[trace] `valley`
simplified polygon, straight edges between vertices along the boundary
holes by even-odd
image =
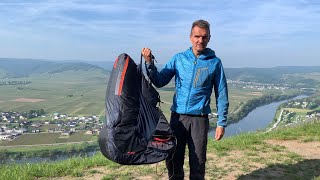
[[[9,141],[5,140],[0,141],[0,151],[9,146],[8,152],[16,153],[28,148],[29,145],[36,146],[39,151],[48,148],[44,145],[51,144],[60,147],[64,142],[67,147],[74,143],[89,142],[96,141],[99,130],[103,124],[104,120],[105,106],[105,95],[110,72],[110,66],[104,68],[84,63],[76,64],[78,63],[56,64],[52,62],[34,61],[34,66],[20,62],[15,61],[11,66],[15,66],[17,71],[12,68],[2,69],[2,79],[0,79],[0,109],[1,115],[0,119],[1,131],[2,136],[6,136],[9,133],[26,130],[18,135],[8,136]],[[281,76],[280,80],[272,81],[273,76],[262,79],[261,74],[254,70],[241,71],[238,69],[226,69],[228,81],[230,108],[229,106],[229,115],[230,123],[238,121],[242,118],[254,108],[276,100],[277,99],[261,100],[267,97],[289,97],[307,93],[308,94],[315,93],[320,83],[320,79],[313,75],[320,72],[317,69],[309,72],[309,70],[300,74],[293,70],[290,72],[286,67],[285,75],[277,74],[277,76]],[[160,107],[169,121],[170,116],[170,110],[172,99],[174,92],[174,83],[169,83],[166,87],[157,89],[159,91],[161,100]],[[216,109],[215,104],[215,98],[212,94],[211,102],[212,116],[212,126],[214,126]],[[35,117],[27,117],[30,111],[43,109],[43,114]],[[318,82],[311,86],[306,87],[302,84],[312,77],[312,81]],[[301,79],[301,84],[292,84],[290,77]],[[97,118],[93,121],[84,119],[93,117]],[[275,69],[266,69],[265,72],[271,72]],[[25,72],[23,72],[21,66],[27,67]],[[8,61],[6,64],[0,67],[9,67]],[[21,114],[14,118],[13,113]],[[250,75],[251,82],[247,80]],[[58,115],[64,117],[59,119]],[[280,83],[285,79],[285,83]]]

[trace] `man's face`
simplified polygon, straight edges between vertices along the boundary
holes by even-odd
[[[192,48],[194,53],[197,55],[199,55],[206,47],[210,39],[210,35],[208,31],[204,28],[200,28],[196,26],[192,29],[192,34],[190,36],[190,40],[192,44]]]

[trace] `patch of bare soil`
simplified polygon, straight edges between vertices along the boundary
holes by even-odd
[[[257,146],[255,150],[232,151],[227,154],[229,155],[220,157],[214,154],[208,154],[208,158],[206,174],[206,179],[219,179],[224,180],[247,179],[305,179],[303,178],[310,179],[320,176],[320,142],[283,141],[275,140],[268,140],[265,145]],[[303,158],[297,159],[294,154],[297,154]]]
[[[306,159],[320,159],[320,142],[303,142],[296,140],[292,141],[284,140],[267,140],[266,142],[273,145],[277,145],[286,147],[289,151],[293,152],[305,158]]]
[[[251,92],[250,95],[258,96],[262,96],[264,94],[260,92]]]
[[[10,101],[19,102],[30,102],[34,103],[39,102],[46,101],[46,99],[42,99],[30,98],[18,98]]]
[[[270,162],[276,163],[278,160],[271,157],[275,155],[273,151],[267,152],[258,152],[254,153],[247,151],[230,151],[227,156],[220,157],[213,154],[208,154],[209,161],[207,162],[206,179],[233,180],[238,179],[238,177],[242,175],[251,173],[253,171],[267,167],[267,163]]]
[[[104,167],[96,167],[89,170],[85,170],[85,176],[81,177],[70,177],[72,176],[58,177],[52,178],[49,180],[99,180],[101,179],[111,171]],[[94,173],[89,173],[92,172]]]

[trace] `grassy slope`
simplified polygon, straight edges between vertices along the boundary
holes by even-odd
[[[319,171],[320,163],[319,157],[316,159],[305,159],[297,154],[289,151],[284,147],[267,143],[265,142],[270,139],[285,140],[298,140],[302,142],[320,142],[320,122],[314,122],[293,128],[287,128],[274,131],[267,133],[256,133],[244,134],[237,136],[229,137],[217,142],[210,139],[208,144],[207,179],[258,179],[313,179],[311,178],[319,179],[320,175]],[[164,163],[160,163],[156,166],[152,165],[130,166],[122,166],[105,159],[100,153],[92,157],[84,158],[75,158],[60,162],[18,165],[4,165],[0,166],[0,179],[18,179],[24,177],[21,179],[31,179],[38,178],[47,179],[55,177],[62,177],[58,179],[86,179],[94,177],[97,179],[134,179],[132,178],[142,179],[146,178],[153,179],[166,179],[166,175],[159,176],[159,172],[165,172]]]

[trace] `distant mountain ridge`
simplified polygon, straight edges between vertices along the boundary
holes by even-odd
[[[48,73],[52,74],[67,71],[76,71],[81,70],[85,71],[92,70],[99,70],[105,73],[109,72],[107,70],[96,65],[91,64],[83,62],[62,62],[45,60],[31,59],[26,59],[4,58],[0,58],[0,78],[14,78],[30,76],[30,75],[35,74]]]
[[[297,87],[301,87],[320,88],[320,66],[277,66],[279,67],[265,68],[225,68],[225,72],[227,79],[238,81],[251,82],[263,83],[274,84],[288,84]],[[112,70],[114,62],[108,61],[88,61],[87,63],[93,64],[110,71]],[[155,64],[160,71],[164,66],[164,64]],[[310,78],[313,76],[312,73],[318,73],[318,77]],[[307,74],[311,77],[303,77]]]
[[[308,87],[319,87],[320,81],[320,66],[278,66],[280,67],[266,68],[225,68],[226,77],[229,79],[247,82],[251,82],[268,83],[279,84],[283,83],[295,86]],[[318,76],[314,76],[313,74],[318,74]]]
[[[226,77],[231,80],[248,82],[271,83],[276,84],[283,83],[295,86],[306,87],[320,87],[320,66],[278,66],[280,67],[264,68],[225,68]],[[32,59],[0,58],[0,78],[12,78],[29,76],[32,74],[51,73],[52,74],[67,71],[77,71],[81,70],[85,71],[92,70],[99,70],[106,74],[112,70],[114,62],[112,61],[64,61],[56,61]],[[160,71],[165,66],[162,64],[156,64],[156,65]]]
[[[297,85],[304,87],[313,87],[318,86],[320,89],[320,66],[277,66],[279,67],[265,68],[224,68],[227,79],[231,80],[249,82],[265,83],[274,84],[281,84],[283,83],[296,86]],[[162,64],[156,64],[159,71],[165,66]],[[319,74],[314,77],[312,73]]]
[[[312,73],[316,72],[320,73],[320,66],[277,66],[279,67],[265,68],[225,68],[226,73],[230,79],[233,79],[242,76],[266,76],[270,76],[275,78],[279,78],[279,76],[286,74],[306,73]]]

